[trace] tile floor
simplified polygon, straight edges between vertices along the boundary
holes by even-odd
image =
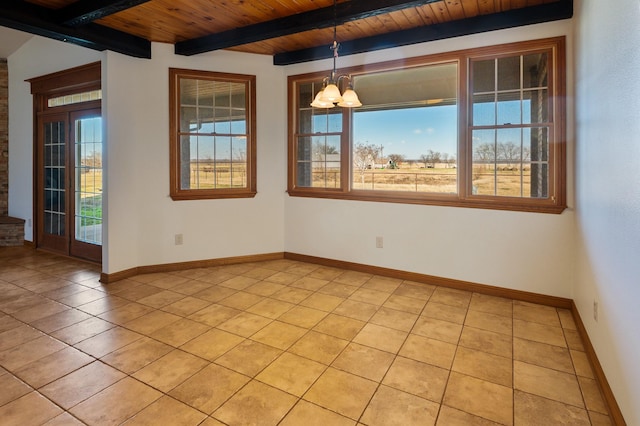
[[[472,293],[286,260],[142,275],[107,285],[99,284],[97,267],[24,248],[0,248],[0,424],[5,425],[245,425],[603,425],[610,424],[607,411],[569,311]]]

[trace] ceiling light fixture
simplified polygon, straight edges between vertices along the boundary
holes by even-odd
[[[340,46],[337,40],[336,33],[337,23],[336,0],[333,1],[334,12],[334,36],[333,45],[329,48],[333,50],[333,68],[329,77],[323,78],[323,86],[314,99],[310,106],[318,108],[332,108],[336,105],[349,108],[358,107],[362,105],[354,89],[349,75],[337,75],[336,60],[338,56],[338,51]],[[347,89],[341,94],[339,86],[342,79],[348,80]]]

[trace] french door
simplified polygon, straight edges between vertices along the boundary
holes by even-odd
[[[36,240],[38,247],[63,254],[100,262],[102,249],[102,123],[100,108],[93,108],[38,115],[37,152]]]

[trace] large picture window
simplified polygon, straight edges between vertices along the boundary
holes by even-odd
[[[255,160],[255,76],[174,69],[170,69],[170,102],[171,108],[170,121],[171,143],[171,197],[175,200],[217,198],[253,197],[256,193]]]
[[[409,59],[399,62],[375,64],[340,71],[349,74],[363,106],[356,108],[314,108],[309,105],[322,85],[322,80],[326,73],[316,73],[289,77],[290,110],[289,125],[289,195],[424,204],[430,204],[558,213],[565,208],[564,38],[554,38]]]

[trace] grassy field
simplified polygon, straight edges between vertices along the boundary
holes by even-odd
[[[443,166],[433,168],[403,167],[396,169],[386,169],[366,170],[362,173],[358,171],[354,172],[352,189],[436,193],[457,193],[457,169],[450,167]],[[485,166],[473,169],[473,190],[475,194],[521,197],[530,197],[530,171],[506,170],[500,170],[496,171],[492,168]],[[339,181],[340,177],[338,169],[315,169],[313,173],[313,187],[339,188]]]

